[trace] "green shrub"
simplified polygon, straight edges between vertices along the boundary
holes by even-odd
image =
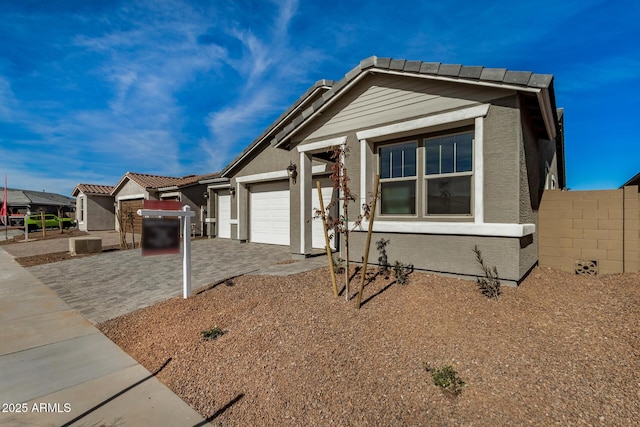
[[[212,341],[225,334],[225,331],[224,331],[216,326],[208,330],[202,331],[201,330],[201,335],[203,339],[204,340],[210,340]]]
[[[385,275],[385,277],[388,277],[389,270],[390,264],[389,264],[386,250],[386,246],[389,244],[390,240],[382,238],[376,242],[376,247],[379,254],[378,260],[379,268],[379,273]]]
[[[444,391],[448,392],[454,395],[460,394],[463,388],[466,387],[466,383],[460,378],[458,376],[454,368],[450,364],[440,368],[436,368],[432,367],[426,363],[423,364],[426,371],[431,373],[433,383]]]
[[[406,285],[409,281],[409,275],[413,270],[413,265],[410,264],[406,265],[399,261],[395,261],[393,268],[393,272],[396,282],[401,285]]]
[[[484,273],[485,277],[480,277],[477,279],[478,285],[481,291],[486,297],[498,300],[501,293],[501,284],[498,278],[498,272],[495,266],[491,268],[486,265],[479,249],[476,244],[473,250],[476,256],[476,259]]]

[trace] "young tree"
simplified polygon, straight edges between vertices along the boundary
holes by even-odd
[[[357,201],[356,195],[353,193],[348,184],[350,180],[345,163],[349,150],[346,145],[338,145],[330,148],[330,158],[335,163],[331,166],[332,172],[330,178],[333,182],[333,188],[338,191],[338,197],[333,199],[325,208],[325,213],[316,211],[316,218],[324,214],[327,228],[334,230],[333,238],[337,238],[335,235],[339,233],[343,237],[345,262],[344,276],[345,284],[345,299],[348,301],[350,297],[349,284],[350,265],[349,240],[349,236],[350,232],[359,226],[364,218],[368,218],[371,211],[372,200],[362,206],[362,211],[351,225],[352,229],[350,231],[349,218],[349,203]],[[335,219],[330,213],[335,205],[342,201],[342,213]]]

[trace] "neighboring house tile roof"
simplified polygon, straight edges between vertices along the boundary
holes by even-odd
[[[265,141],[277,146],[291,136],[292,132],[340,94],[343,89],[366,73],[377,71],[407,76],[420,76],[430,78],[474,84],[490,85],[519,90],[545,90],[549,93],[551,107],[555,109],[555,101],[553,91],[553,75],[547,74],[537,74],[527,71],[514,71],[501,68],[488,68],[481,66],[466,66],[459,64],[444,64],[437,62],[412,61],[403,59],[381,58],[374,56],[361,60],[359,65],[352,69],[340,81],[324,80],[318,81],[308,90],[220,173],[224,177],[252,151],[259,145]],[[550,114],[557,114],[554,110]]]
[[[193,185],[198,184],[200,180],[212,179],[219,177],[219,173],[213,173],[215,174],[196,175],[192,175],[186,176],[180,179],[175,185],[179,188]]]
[[[116,186],[112,187],[110,194],[114,195],[124,182],[128,179],[136,183],[145,189],[151,189],[163,191],[169,190],[173,190],[198,184],[200,180],[218,177],[219,173],[200,175],[189,175],[182,177],[172,177],[138,173],[131,172],[127,172],[121,179]]]
[[[175,185],[181,178],[155,175],[135,173],[131,172],[127,172],[124,177],[127,177],[138,184],[144,188],[150,188],[154,189],[171,185]]]
[[[25,206],[38,205],[61,206],[71,207],[75,206],[75,199],[62,195],[54,193],[26,190],[7,188],[7,203],[11,206]]]
[[[81,184],[83,183],[77,185],[74,189],[72,193],[73,196],[77,196],[80,193],[91,195],[100,195],[109,196],[114,188],[113,186],[93,184]]]

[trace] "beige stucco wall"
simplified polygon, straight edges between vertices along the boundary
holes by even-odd
[[[540,214],[540,265],[559,269],[570,272],[576,272],[576,260],[597,261],[600,274],[631,272],[640,271],[639,248],[640,233],[639,228],[640,196],[636,185],[617,190],[595,191],[546,191],[542,199]]]
[[[442,235],[403,234],[393,233],[373,233],[369,259],[373,264],[377,263],[378,255],[375,242],[383,238],[390,240],[387,249],[388,261],[393,264],[397,260],[406,264],[412,264],[417,268],[421,270],[472,277],[481,276],[482,272],[476,260],[473,249],[476,244],[481,251],[487,265],[491,267],[496,266],[500,279],[507,282],[516,283],[522,278],[519,269],[519,239],[515,238],[482,237],[474,236]],[[352,261],[361,262],[366,241],[367,232],[353,232],[350,237],[350,257]]]
[[[87,204],[86,221],[87,231],[102,230],[114,230],[114,214],[115,210],[113,197],[107,196],[89,196],[87,199]]]
[[[124,185],[120,188],[116,194],[114,194],[116,200],[123,197],[138,195],[143,196],[140,198],[149,199],[149,193],[143,188],[139,185],[133,181],[128,179]]]
[[[83,231],[114,230],[115,218],[114,213],[115,209],[114,204],[114,198],[110,196],[103,196],[87,195],[81,192],[76,199],[76,210],[78,217],[81,211],[81,204],[84,204],[84,211],[82,221],[79,217],[77,218],[78,230]]]

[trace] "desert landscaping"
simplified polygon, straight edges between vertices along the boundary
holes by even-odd
[[[640,332],[640,274],[583,277],[537,266],[518,288],[503,287],[500,300],[488,299],[479,290],[476,282],[416,272],[411,274],[409,284],[402,286],[383,276],[375,277],[365,288],[362,309],[356,310],[355,299],[334,298],[328,267],[292,276],[246,276],[204,287],[189,299],[175,298],[100,324],[101,330],[214,425],[235,426],[258,425],[633,425],[640,416]],[[424,363],[432,367],[451,366],[465,385],[457,395],[436,386]],[[215,330],[225,333],[213,340],[204,339],[205,332]],[[360,283],[357,273],[351,284]]]

